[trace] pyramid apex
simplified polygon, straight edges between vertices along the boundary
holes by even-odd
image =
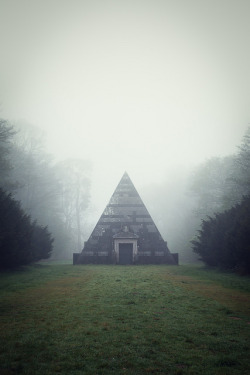
[[[122,176],[121,180],[127,179],[125,180],[129,179],[130,181],[130,178],[127,172],[126,170]]]

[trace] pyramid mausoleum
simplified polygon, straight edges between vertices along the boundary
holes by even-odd
[[[166,243],[163,239],[153,220],[133,184],[127,173],[125,172],[105,209],[88,240],[85,242],[84,247],[81,253],[75,253],[73,259],[73,264],[85,264],[89,263],[102,264],[178,264],[178,254],[171,254]]]

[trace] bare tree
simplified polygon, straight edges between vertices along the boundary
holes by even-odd
[[[81,250],[82,246],[83,213],[88,207],[90,195],[90,180],[89,176],[90,172],[90,164],[88,161],[80,159],[69,159],[57,164],[56,168],[60,186],[60,192],[61,212],[66,230],[76,237],[76,244],[77,250]]]

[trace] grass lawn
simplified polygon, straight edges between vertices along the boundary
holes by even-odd
[[[250,374],[250,278],[207,270],[201,267],[186,266],[108,266],[37,265],[15,273],[4,273],[0,275],[0,375],[25,374],[35,375],[58,374],[162,374],[237,375]]]

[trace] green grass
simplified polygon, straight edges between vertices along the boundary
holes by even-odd
[[[175,274],[190,276],[197,278],[201,280],[205,280],[206,282],[217,283],[227,288],[232,288],[240,290],[250,292],[250,276],[243,277],[234,273],[225,271],[221,271],[215,268],[213,269],[204,266],[198,265],[186,265],[177,267],[173,270]]]
[[[37,265],[18,272],[1,274],[0,279],[0,335],[0,374],[8,375],[17,374],[77,374],[162,374],[166,375],[197,374],[207,375],[250,374],[250,342],[249,338],[250,324],[250,306],[249,279],[196,267],[186,266],[101,266]]]

